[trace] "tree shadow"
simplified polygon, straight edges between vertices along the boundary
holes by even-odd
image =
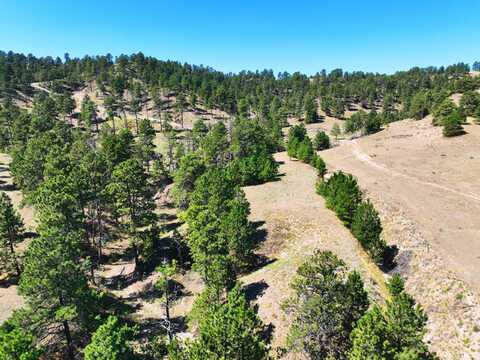
[[[7,191],[7,192],[16,190],[16,186],[12,184],[4,184],[0,185],[0,191]]]
[[[264,326],[261,332],[261,336],[264,340],[266,344],[270,344],[273,339],[274,329],[275,331],[275,324],[274,326],[271,322],[270,324]]]
[[[266,223],[262,220],[258,221],[254,221],[250,223],[253,229],[252,239],[253,239],[257,246],[265,241],[267,237],[268,233],[267,229],[263,227]]]
[[[173,222],[163,225],[163,227],[162,227],[164,231],[169,232],[178,229],[182,224],[181,222],[177,221],[178,222]]]
[[[383,272],[388,272],[394,269],[397,265],[397,256],[399,252],[399,248],[395,245],[389,245],[391,246],[387,246],[384,253],[383,260],[379,267]]]
[[[158,219],[164,221],[172,221],[177,220],[177,215],[175,214],[162,213],[158,215]]]
[[[255,254],[253,259],[252,260],[251,265],[248,270],[250,271],[248,272],[254,272],[260,269],[277,261],[277,259],[275,258],[270,258],[265,255],[261,254]]]
[[[132,300],[142,299],[148,302],[153,302],[158,299],[163,295],[161,291],[156,287],[154,283],[151,282],[146,284],[140,291],[134,293],[130,296],[123,299]],[[169,284],[169,292],[174,295],[175,301],[183,297],[192,295],[192,293],[186,290],[183,284],[175,280],[170,279]]]
[[[249,284],[244,286],[243,288],[245,295],[246,301],[251,302],[255,300],[263,295],[265,291],[269,286],[264,280],[260,280],[260,281]]]
[[[17,275],[11,274],[5,278],[0,280],[0,288],[9,288],[9,287],[14,285],[18,285],[20,279]]]
[[[137,323],[139,331],[137,338],[138,340],[147,339],[155,336],[162,335],[166,335],[167,333],[166,329],[167,325],[165,319],[160,319],[149,318]],[[171,318],[171,327],[174,333],[185,332],[187,329],[187,322],[185,316],[179,316]]]
[[[31,231],[26,231],[22,233],[21,236],[22,239],[31,239],[39,237],[39,234],[37,232]]]
[[[120,290],[124,289],[129,286],[141,279],[141,276],[138,271],[133,271],[127,274],[119,273],[121,274],[117,275],[107,278],[100,279],[101,284],[110,290]]]

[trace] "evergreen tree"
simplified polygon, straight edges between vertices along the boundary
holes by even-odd
[[[349,356],[350,360],[371,359],[377,360],[416,359],[428,360],[434,359],[435,355],[430,353],[422,340],[426,330],[425,326],[427,318],[420,306],[415,304],[414,299],[403,290],[403,286],[399,283],[397,275],[391,281],[395,282],[395,286],[388,286],[394,289],[391,300],[387,300],[387,304],[383,309],[375,305],[359,320],[351,335],[352,347]]]
[[[305,115],[304,119],[306,124],[317,122],[318,118],[317,110],[314,98],[312,97],[307,97],[305,100],[304,107],[305,111]]]
[[[314,140],[314,145],[315,149],[319,151],[323,150],[331,148],[330,147],[330,139],[328,135],[323,131],[318,130],[316,134]]]
[[[312,142],[308,136],[307,135],[304,139],[298,146],[296,153],[298,159],[308,164],[312,161],[313,155],[314,155]]]
[[[206,359],[219,360],[223,359],[242,360],[262,360],[267,358],[267,347],[262,339],[262,324],[256,313],[247,302],[243,293],[238,285],[228,292],[225,303],[212,303],[205,312],[199,322],[199,336],[197,340],[187,345],[186,354],[186,359],[193,360],[201,360]]]
[[[386,246],[385,241],[381,238],[382,226],[377,212],[369,201],[364,201],[357,206],[353,220],[351,229],[354,236],[358,239],[361,244],[369,253],[376,262],[381,262],[384,257]]]
[[[36,339],[31,333],[24,330],[12,319],[8,319],[0,328],[0,358],[4,360],[38,360],[42,354],[42,350],[35,346]]]
[[[181,158],[178,169],[174,172],[174,180],[173,197],[177,206],[181,209],[185,209],[188,207],[190,194],[193,190],[196,179],[204,173],[206,169],[204,164],[198,154],[194,153],[188,153]]]
[[[62,333],[67,346],[69,360],[74,360],[74,347],[72,333],[72,323],[76,327],[85,328],[93,314],[87,306],[89,301],[89,292],[86,275],[88,264],[81,259],[80,238],[77,233],[73,232],[66,234],[54,228],[43,228],[38,238],[33,239],[26,251],[24,265],[19,288],[20,293],[25,299],[31,314],[29,318],[30,328],[35,330],[42,338],[47,333],[53,336],[52,329],[56,329]]]
[[[7,271],[15,270],[18,276],[20,277],[21,269],[18,257],[15,251],[15,245],[21,241],[20,234],[23,229],[23,222],[21,218],[14,208],[9,197],[6,193],[2,192],[0,194],[0,265]]]
[[[193,150],[197,150],[201,145],[204,139],[208,132],[208,129],[205,123],[202,119],[198,119],[200,120],[197,120],[193,123],[192,134]]]
[[[136,159],[129,159],[116,166],[113,172],[111,181],[106,187],[106,191],[113,199],[116,212],[125,219],[123,224],[127,234],[131,236],[134,253],[136,267],[138,268],[142,259],[140,259],[140,248],[143,246],[137,242],[142,238],[138,236],[138,228],[151,225],[155,222],[156,217],[153,212],[154,204],[150,186],[147,180],[147,176],[142,165]]]
[[[85,96],[82,101],[81,108],[80,118],[81,122],[85,125],[88,130],[90,130],[93,123],[94,121],[96,126],[96,131],[98,132],[97,109],[95,103],[87,96]]]
[[[438,126],[443,125],[444,120],[452,114],[456,112],[457,111],[457,107],[453,101],[449,98],[445,98],[434,110],[433,114],[434,116],[432,123],[434,126]]]
[[[155,148],[154,141],[156,134],[155,130],[151,123],[149,119],[141,119],[139,126],[137,123],[137,131],[138,139],[136,145],[135,143],[136,148],[137,158],[142,161],[148,171],[150,168],[150,163],[155,156]]]
[[[174,276],[177,271],[177,265],[175,259],[171,263],[167,264],[162,264],[156,269],[160,276],[155,284],[155,288],[160,291],[161,295],[161,301],[163,304],[165,311],[165,322],[163,327],[166,329],[170,343],[173,339],[173,334],[172,323],[171,319],[170,312],[171,307],[176,299],[177,299],[178,293],[177,285],[172,277]]]
[[[285,305],[285,310],[293,315],[293,319],[288,338],[289,347],[295,351],[304,351],[313,359],[346,359],[351,346],[350,335],[357,322],[369,307],[368,297],[359,274],[355,272],[347,273],[345,263],[330,252],[318,250],[298,268],[296,277],[291,285],[294,291],[294,295]]]
[[[341,135],[341,130],[339,125],[337,124],[339,123],[334,123],[331,130],[330,134],[336,138],[334,139],[338,139],[338,136]]]
[[[412,98],[410,102],[409,110],[410,116],[417,120],[421,120],[429,114],[429,106],[426,92],[422,91],[415,94]]]
[[[299,145],[307,136],[306,130],[302,123],[301,125],[296,125],[290,128],[288,136],[287,149],[288,156],[296,158]]]
[[[314,168],[317,169],[318,175],[321,179],[323,182],[324,177],[327,172],[326,164],[322,158],[316,154],[314,154],[312,158],[312,159],[311,163]]]
[[[351,227],[356,209],[362,198],[362,193],[358,186],[356,179],[350,174],[346,174],[340,171],[335,173],[326,181],[319,183],[317,188],[317,192],[326,198],[326,206],[336,212],[338,216],[347,227]]]
[[[136,328],[130,327],[127,325],[121,325],[118,319],[114,316],[109,316],[105,323],[100,326],[93,334],[91,342],[85,347],[84,352],[85,360],[130,360],[135,357],[129,342],[136,333]]]
[[[475,116],[480,110],[480,95],[478,92],[474,91],[468,91],[463,94],[461,99],[460,100],[460,107],[463,114],[467,116]]]
[[[465,132],[463,128],[462,124],[464,120],[463,116],[458,112],[460,111],[456,111],[442,118],[443,126],[443,134],[445,137],[449,137],[458,136],[464,134]]]
[[[201,150],[203,155],[204,161],[207,166],[222,166],[226,164],[227,160],[227,154],[229,145],[227,135],[227,130],[225,126],[222,122],[219,122],[213,126],[213,127],[208,133],[202,143]]]

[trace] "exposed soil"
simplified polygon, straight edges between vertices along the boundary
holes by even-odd
[[[427,338],[443,359],[459,359],[480,358],[480,296],[480,276],[478,272],[480,264],[480,184],[477,179],[480,172],[480,158],[479,154],[480,126],[466,125],[467,134],[457,138],[443,138],[441,129],[432,127],[430,117],[419,121],[405,120],[391,124],[388,128],[374,135],[354,140],[344,140],[340,146],[320,153],[330,168],[341,170],[354,174],[380,212],[385,229],[384,234],[388,243],[397,245],[400,249],[398,270],[407,280],[407,289],[423,305],[429,316],[429,331]]]
[[[14,188],[11,174],[9,170],[9,166],[11,159],[7,154],[0,154],[0,191],[6,192],[11,199],[13,204],[22,217],[24,222],[26,231],[34,231],[36,224],[32,207],[27,206],[22,206],[22,195],[20,191]],[[17,292],[18,286],[9,282],[9,280],[5,279],[3,274],[0,274],[0,324],[10,316],[14,310],[23,306],[24,302],[22,297]],[[24,250],[25,244],[21,243],[16,247],[16,251],[20,252]]]
[[[357,242],[332,211],[325,208],[323,198],[315,193],[316,174],[313,168],[296,160],[290,160],[285,153],[279,153],[274,157],[281,162],[280,171],[281,176],[278,181],[256,186],[246,187],[245,191],[251,206],[251,220],[257,222],[265,222],[261,228],[267,232],[259,252],[272,262],[249,275],[244,276],[241,280],[246,284],[249,296],[259,307],[259,314],[263,321],[274,326],[274,339],[273,346],[283,346],[289,323],[281,308],[281,304],[290,294],[289,284],[296,272],[297,267],[316,249],[331,250],[344,260],[350,269],[356,269],[361,273],[368,289],[374,300],[380,300],[386,293],[383,275],[359,246]]]

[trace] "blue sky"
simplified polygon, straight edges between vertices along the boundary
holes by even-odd
[[[328,70],[339,67],[349,71],[358,70],[390,73],[415,66],[446,65],[461,61],[470,63],[480,59],[480,1],[476,0],[310,0],[275,1],[265,0],[225,0],[221,1],[203,0],[192,1],[165,0],[0,0],[0,49],[39,55],[63,56],[65,52],[78,56],[110,53],[114,55],[141,51],[147,55],[184,62],[208,65],[225,72],[271,68],[275,71],[299,71],[312,74],[324,68]]]

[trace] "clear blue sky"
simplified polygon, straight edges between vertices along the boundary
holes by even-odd
[[[446,65],[461,61],[470,63],[480,59],[480,0],[310,0],[275,1],[265,0],[194,0],[187,1],[175,0],[0,0],[0,49],[39,55],[63,56],[66,51],[74,56],[141,52],[159,58],[208,65],[225,72],[271,68],[275,71],[300,71],[311,74],[324,68],[328,70],[339,67],[348,70],[388,72],[407,69],[413,66]]]

